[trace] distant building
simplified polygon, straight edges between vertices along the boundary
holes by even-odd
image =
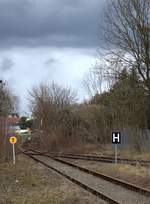
[[[8,118],[7,122],[8,126],[14,126],[19,124],[20,118],[18,114],[12,114],[8,116]]]

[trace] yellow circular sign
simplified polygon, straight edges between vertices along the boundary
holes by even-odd
[[[9,142],[12,144],[16,144],[17,140],[17,138],[15,137],[10,137]]]

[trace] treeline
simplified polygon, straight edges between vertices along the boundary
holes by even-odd
[[[87,101],[82,103],[77,103],[75,93],[70,89],[61,87],[54,83],[49,85],[43,84],[33,88],[30,94],[30,104],[34,119],[34,128],[40,133],[39,136],[41,140],[41,144],[46,148],[56,150],[72,145],[81,144],[89,144],[105,145],[111,142],[111,131],[116,130],[123,131],[128,129],[132,130],[132,135],[136,141],[135,148],[139,149],[140,141],[138,135],[138,131],[141,129],[146,129],[150,127],[149,118],[149,98],[148,93],[134,68],[130,72],[124,68],[115,78],[115,82],[113,81],[108,90],[101,93],[97,93]]]
[[[9,157],[10,151],[8,137],[8,116],[9,114],[18,112],[18,108],[19,100],[18,98],[13,92],[8,85],[6,81],[4,81],[0,80],[0,158],[2,158],[6,160]]]

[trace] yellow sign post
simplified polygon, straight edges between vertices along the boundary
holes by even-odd
[[[17,138],[13,136],[14,137],[10,137],[9,140],[9,141],[12,145],[13,149],[13,163],[15,166],[15,145],[17,141]]]
[[[13,136],[12,138],[11,136],[9,140],[11,144],[16,144],[17,140],[17,138]]]

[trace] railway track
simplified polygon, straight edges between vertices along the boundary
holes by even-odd
[[[30,150],[31,151],[23,151],[23,153],[38,162],[60,174],[74,183],[78,185],[96,196],[104,200],[109,203],[124,203],[131,204],[129,203],[135,204],[133,203],[140,204],[149,204],[150,202],[150,192],[146,189],[130,184],[106,175],[102,174],[96,172],[82,167],[69,162],[54,156],[39,152]],[[118,196],[115,192],[119,192]]]
[[[98,156],[88,155],[77,155],[71,154],[73,155],[69,154],[71,155],[66,154],[68,155],[62,154],[50,154],[53,155],[56,157],[66,158],[71,159],[75,159],[86,160],[95,161],[107,163],[113,163],[115,162],[115,158],[111,157]],[[150,167],[150,161],[142,160],[136,160],[124,158],[119,158],[118,157],[117,162],[121,164],[126,164],[135,165],[140,164],[141,166]]]
[[[107,163],[114,163],[115,161],[116,160],[112,157],[103,157],[99,156],[85,155],[66,155],[54,154],[50,154],[53,155],[56,157],[58,157],[72,159],[87,160],[100,162]],[[118,163],[122,164],[126,164],[135,165],[140,164],[141,166],[150,167],[150,161],[140,160],[134,160],[122,158],[118,158],[117,161]]]
[[[108,163],[113,163],[115,162],[115,158],[111,157],[102,156],[92,155],[76,154],[63,154],[53,153],[43,152],[43,154],[48,154],[55,157],[62,158],[70,159],[85,160],[95,161],[99,162]],[[150,161],[144,160],[139,160],[124,158],[119,158],[117,159],[118,163],[122,164],[126,164],[135,165],[140,164],[141,166],[150,167]],[[36,153],[39,151],[35,150],[33,151]]]

